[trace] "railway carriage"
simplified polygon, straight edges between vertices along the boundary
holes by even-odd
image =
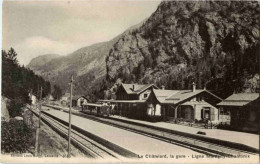
[[[95,103],[84,103],[82,106],[82,112],[95,115],[100,116],[109,116],[110,113],[109,112],[110,106],[108,105],[99,104]]]

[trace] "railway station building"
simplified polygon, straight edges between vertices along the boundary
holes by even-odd
[[[122,83],[119,87],[116,93],[116,100],[110,100],[108,101],[114,105],[115,105],[114,112],[114,114],[132,118],[143,119],[146,117],[146,107],[147,109],[146,101],[152,92],[153,89],[158,89],[158,87],[153,84],[146,84],[142,85],[138,84],[126,84]]]
[[[230,118],[230,123],[231,127],[237,130],[239,130],[251,132],[257,132],[259,131],[260,123],[260,117],[259,119],[260,113],[260,102],[259,93],[235,93],[230,96],[221,102],[217,104],[219,107],[221,112],[226,112]]]
[[[149,96],[153,88],[154,89],[158,89],[158,87],[153,84],[140,85],[138,84],[126,84],[122,83],[119,87],[116,93],[116,99],[119,100],[146,100]]]
[[[154,89],[151,94],[147,101],[147,112],[148,116],[154,117],[159,116],[164,120],[170,122],[180,122],[178,121],[187,122],[204,122],[208,120],[213,121],[219,121],[219,110],[215,105],[223,100],[222,99],[209,91],[204,89],[197,89],[194,83],[192,90],[174,90]]]
[[[108,102],[115,105],[114,114],[132,118],[142,119],[164,120],[169,122],[173,121],[202,122],[207,120],[214,121],[220,121],[221,117],[220,116],[219,109],[215,105],[223,100],[219,97],[207,90],[201,89],[197,89],[194,83],[192,90],[165,90],[164,87],[160,89],[156,86],[152,84],[143,85],[131,84],[122,84],[118,89],[116,96],[116,100],[101,100],[104,102]]]

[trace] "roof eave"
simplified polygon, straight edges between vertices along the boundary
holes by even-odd
[[[148,88],[152,86],[156,87],[158,90],[158,87],[153,84],[151,84],[149,85],[143,89],[138,92],[135,93],[138,94],[139,94]]]

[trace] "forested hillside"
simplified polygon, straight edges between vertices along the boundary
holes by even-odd
[[[220,96],[224,98],[236,91],[237,92],[259,92],[259,53],[259,2],[246,1],[163,1],[147,21],[140,27],[118,40],[114,45],[106,59],[107,73],[107,80],[112,83],[120,79],[124,82],[149,83],[154,83],[159,86],[165,85],[167,89],[190,89],[193,81],[197,83],[197,88],[206,88],[212,90]]]
[[[4,50],[2,50],[2,95],[10,100],[10,102],[7,108],[11,117],[13,117],[17,116],[21,114],[21,109],[26,103],[30,103],[29,96],[27,95],[31,92],[39,98],[40,95],[39,92],[41,86],[43,90],[42,95],[43,98],[50,94],[51,90],[51,87],[50,82],[46,81],[41,77],[37,75],[35,75],[33,71],[29,69],[19,65],[17,58],[17,54],[13,48],[12,48],[7,52]]]

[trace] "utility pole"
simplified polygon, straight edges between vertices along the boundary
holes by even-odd
[[[42,92],[42,86],[40,91],[39,106],[39,115],[38,122],[38,126],[36,130],[36,135],[35,150],[35,156],[38,156],[39,152],[39,135],[40,129],[41,115],[41,106]]]
[[[68,158],[72,157],[71,156],[71,152],[70,143],[71,145],[70,141],[71,135],[70,137],[71,133],[71,116],[72,102],[72,97],[73,93],[72,95],[73,87],[73,83],[74,79],[73,81],[73,76],[72,74],[71,81],[69,84],[70,84],[70,100],[69,115],[69,122],[68,137]]]

